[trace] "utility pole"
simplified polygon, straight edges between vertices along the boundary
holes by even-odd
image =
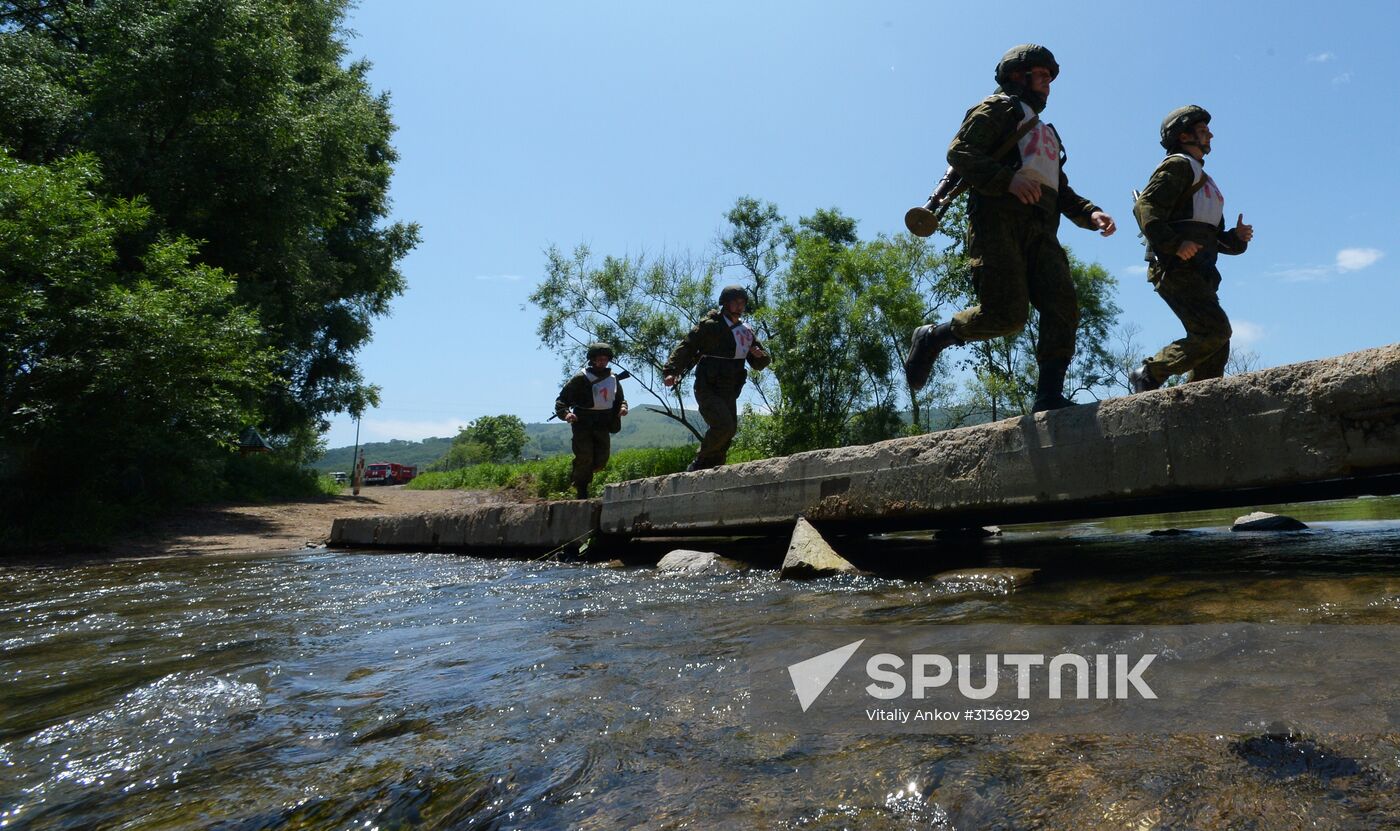
[[[360,414],[356,413],[356,425],[355,448],[352,458],[352,496],[359,496],[361,487],[361,482],[363,467],[363,461],[359,447],[360,427]]]

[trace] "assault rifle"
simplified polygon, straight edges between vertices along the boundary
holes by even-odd
[[[1145,249],[1144,260],[1149,263],[1157,263],[1157,257],[1143,231],[1139,230],[1137,236],[1144,246]],[[1135,207],[1141,195],[1140,191],[1136,189],[1131,189],[1131,195]]]

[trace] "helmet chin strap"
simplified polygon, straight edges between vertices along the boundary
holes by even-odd
[[[1179,147],[1184,148],[1189,146],[1198,148],[1203,156],[1210,154],[1210,148],[1209,144],[1203,144],[1195,139],[1178,141]]]

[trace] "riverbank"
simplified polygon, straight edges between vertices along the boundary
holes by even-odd
[[[182,510],[153,521],[144,528],[123,534],[104,545],[81,553],[86,556],[109,557],[142,557],[239,554],[296,550],[326,544],[334,518],[453,510],[497,503],[521,501],[518,495],[497,491],[440,490],[409,490],[402,486],[363,488],[357,498],[347,490],[341,495],[259,503],[219,503]]]

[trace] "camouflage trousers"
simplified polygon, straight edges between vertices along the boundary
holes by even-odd
[[[1222,377],[1230,354],[1229,345],[1232,329],[1227,316],[1220,304],[1217,293],[1221,278],[1214,266],[1205,269],[1178,267],[1164,270],[1154,264],[1148,276],[1158,293],[1181,321],[1187,333],[1185,337],[1175,341],[1144,362],[1154,381],[1162,382],[1172,375],[1190,372],[1189,382]]]
[[[580,493],[586,492],[595,473],[602,470],[606,465],[610,456],[610,433],[606,426],[597,426],[575,423],[572,427],[572,448],[574,456],[571,472],[571,481]]]
[[[728,450],[737,431],[738,422],[737,403],[739,391],[713,387],[708,384],[696,383],[695,396],[698,409],[708,428],[703,438],[694,463],[696,470],[720,466],[725,462]]]
[[[980,341],[1018,333],[1027,325],[1031,305],[1040,313],[1037,362],[1068,361],[1073,357],[1079,316],[1077,297],[1066,254],[1056,238],[1058,218],[1036,207],[1001,198],[981,201],[970,212],[969,251],[973,285],[980,305],[956,313],[952,319],[952,333],[962,341]]]

